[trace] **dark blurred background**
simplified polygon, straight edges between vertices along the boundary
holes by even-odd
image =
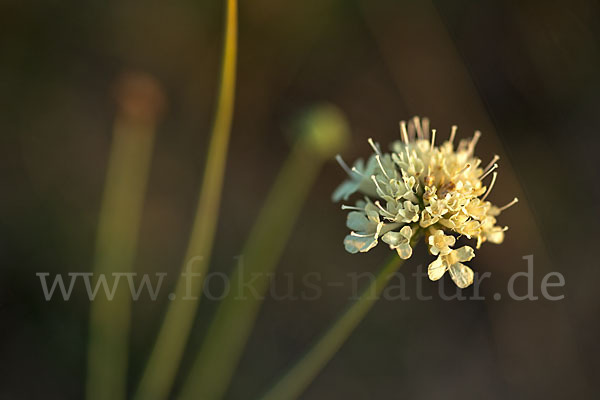
[[[415,115],[428,116],[443,139],[453,124],[459,124],[459,138],[482,129],[478,152],[485,162],[496,153],[501,155],[499,179],[490,200],[502,205],[518,195],[522,201],[499,218],[500,224],[511,226],[503,246],[484,245],[470,265],[478,272],[491,271],[493,276],[480,287],[486,301],[442,301],[437,294],[437,283],[425,282],[424,293],[434,295],[431,301],[417,301],[409,284],[407,301],[380,301],[302,398],[309,399],[449,398],[524,399],[597,398],[600,374],[598,270],[598,152],[600,125],[600,7],[596,1],[314,1],[292,2],[257,0],[240,3],[238,84],[235,113],[218,234],[211,269],[230,271],[267,191],[290,149],[286,128],[297,113],[321,101],[334,102],[347,116],[352,132],[351,144],[343,153],[347,160],[369,155],[368,136],[384,144],[398,138],[397,122]],[[0,301],[0,399],[80,399],[84,393],[89,302],[81,290],[71,301],[44,300],[36,272],[66,273],[91,271],[96,226],[116,106],[110,89],[122,71],[134,70],[152,74],[163,86],[168,105],[157,134],[136,265],[136,272],[170,272],[166,287],[172,287],[189,235],[215,102],[220,54],[223,5],[218,1],[53,1],[9,1],[0,2],[0,158],[2,190],[0,197],[1,250]],[[326,287],[319,301],[267,299],[227,398],[252,399],[301,354],[346,303],[352,287]],[[321,271],[325,280],[347,281],[347,272],[374,271],[390,252],[384,245],[358,257],[344,252],[345,215],[329,196],[345,175],[333,160],[325,165],[304,208],[279,267],[275,287],[286,288],[285,272],[300,278],[304,272]],[[505,288],[511,273],[525,270],[527,254],[534,254],[536,292],[545,273],[559,270],[566,278],[563,301],[494,301],[491,295]],[[168,300],[164,295],[156,302],[136,302],[131,336],[130,392],[135,388]],[[178,383],[184,378],[215,302],[203,300]],[[407,276],[430,259],[423,245],[403,268]],[[441,284],[450,294],[454,285],[446,275]]]

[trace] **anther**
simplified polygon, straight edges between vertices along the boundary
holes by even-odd
[[[434,177],[430,175],[426,175],[424,179],[424,184],[427,186],[431,187],[433,185],[434,181]]]

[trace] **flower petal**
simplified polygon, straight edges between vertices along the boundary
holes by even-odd
[[[349,196],[356,192],[361,184],[360,180],[346,180],[336,188],[332,195],[332,201],[337,202],[341,200],[348,200]]]
[[[402,244],[396,248],[396,250],[401,259],[407,259],[411,257],[412,253],[412,249],[408,243],[404,243],[406,244]]]
[[[403,236],[408,240],[410,240],[412,236],[413,233],[411,227],[407,225],[401,229],[399,233]]]
[[[467,287],[473,283],[474,274],[472,270],[464,264],[460,263],[455,263],[449,267],[449,272],[452,279],[457,286],[462,289]]]
[[[354,231],[372,233],[368,230],[371,226],[371,223],[367,218],[364,213],[357,211],[352,211],[347,215],[347,219],[346,224],[348,228]]]
[[[391,231],[386,233],[382,236],[382,240],[386,243],[392,248],[396,248],[398,246],[403,243],[404,239],[400,234],[399,232],[395,232]]]
[[[447,270],[447,266],[443,261],[441,256],[435,260],[431,263],[429,264],[428,271],[428,275],[430,280],[435,281],[439,280],[444,274]]]
[[[463,246],[455,251],[456,259],[457,261],[464,262],[469,261],[475,256],[473,248],[469,246]]]
[[[350,253],[354,254],[358,252],[367,252],[371,249],[377,245],[377,241],[374,236],[362,237],[355,236],[351,235],[347,235],[344,240],[345,249]]]

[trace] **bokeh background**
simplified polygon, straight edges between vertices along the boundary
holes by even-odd
[[[485,245],[470,264],[477,271],[492,271],[492,278],[481,285],[485,301],[443,301],[436,295],[438,284],[426,282],[424,292],[435,296],[429,301],[418,301],[409,285],[407,301],[380,301],[306,393],[304,399],[452,398],[527,399],[597,398],[600,373],[598,271],[598,156],[600,124],[600,8],[595,1],[456,1],[328,0],[293,2],[258,0],[240,3],[238,85],[234,121],[212,271],[230,271],[270,186],[290,150],[289,123],[299,112],[325,100],[338,106],[347,116],[353,137],[343,153],[347,160],[369,155],[368,136],[385,144],[398,138],[397,122],[415,115],[428,116],[442,139],[452,124],[459,124],[459,138],[483,130],[477,153],[485,160],[501,154],[499,179],[490,200],[502,205],[518,195],[522,201],[500,217],[500,223],[511,226],[503,246]],[[164,89],[167,106],[158,128],[135,268],[137,272],[170,272],[162,293],[174,285],[189,234],[202,171],[218,80],[223,7],[221,1],[54,1],[36,2],[7,0],[0,4],[0,162],[1,168],[0,399],[78,399],[84,396],[89,303],[82,289],[70,301],[44,300],[36,272],[91,272],[98,215],[117,105],[111,88],[125,70],[153,74]],[[323,286],[323,296],[316,301],[267,299],[227,398],[250,399],[262,392],[305,349],[343,307],[353,288]],[[345,175],[333,160],[322,168],[280,263],[274,289],[287,287],[286,273],[299,278],[306,272],[321,271],[325,281],[346,281],[350,272],[374,271],[390,252],[383,246],[358,257],[344,252],[345,213],[329,200],[332,191]],[[169,299],[161,295],[157,302],[141,301],[134,303],[128,389],[134,391]],[[511,273],[525,270],[527,254],[534,254],[536,295],[545,272],[560,271],[566,278],[563,301],[493,301],[492,294],[504,291]],[[203,300],[177,383],[185,376],[216,302]],[[402,270],[408,275],[430,259],[421,245]],[[441,284],[450,294],[454,285],[446,276]]]

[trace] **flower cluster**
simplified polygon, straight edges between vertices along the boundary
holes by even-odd
[[[429,120],[416,117],[408,123],[400,122],[401,140],[392,143],[390,152],[383,152],[378,144],[369,139],[369,143],[374,151],[366,163],[359,159],[351,169],[338,155],[337,160],[349,176],[348,180],[341,184],[333,194],[333,201],[346,200],[357,191],[365,196],[353,206],[343,205],[341,209],[350,210],[346,223],[351,232],[344,240],[346,250],[351,253],[366,252],[376,246],[380,239],[404,259],[411,257],[412,253],[411,239],[418,230],[423,230],[430,253],[437,258],[429,265],[428,273],[430,280],[439,280],[447,270],[453,280],[461,289],[473,283],[473,271],[463,263],[471,260],[474,256],[474,249],[467,245],[454,250],[456,235],[476,240],[477,249],[484,242],[501,243],[508,228],[496,226],[496,217],[503,211],[517,202],[516,198],[503,207],[497,207],[486,200],[496,180],[497,155],[483,168],[480,160],[474,156],[474,149],[481,134],[477,131],[471,139],[459,141],[458,146],[454,145],[457,127],[453,126],[448,140],[436,147],[436,129],[429,130]],[[482,183],[489,177],[489,184]]]

